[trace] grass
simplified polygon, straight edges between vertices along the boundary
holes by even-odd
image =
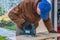
[[[0,40],[7,40],[6,37],[0,36]]]
[[[16,25],[12,25],[14,26],[5,26],[6,28],[12,30],[16,30]]]

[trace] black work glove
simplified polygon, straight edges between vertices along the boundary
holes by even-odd
[[[23,25],[23,27],[27,30],[31,30],[32,28],[31,22],[25,21]]]

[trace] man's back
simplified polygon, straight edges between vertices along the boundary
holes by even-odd
[[[22,27],[21,23],[22,24],[23,24],[25,20],[30,22],[34,23],[37,28],[38,24],[38,23],[40,19],[40,16],[37,14],[36,9],[35,7],[38,7],[33,5],[36,4],[34,2],[36,1],[32,0],[34,1],[30,0],[27,0],[29,1],[23,1],[10,11],[9,14],[10,19],[14,21],[17,25],[18,27]]]

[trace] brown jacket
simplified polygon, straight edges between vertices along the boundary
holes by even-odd
[[[22,25],[25,21],[26,20],[35,24],[35,27],[37,27],[40,20],[40,16],[38,15],[36,11],[38,2],[36,3],[35,4],[35,0],[26,0],[28,1],[23,1],[19,4],[17,5],[19,6],[17,6],[10,11],[8,15],[10,19],[16,23],[17,27],[19,27],[21,30],[23,27],[23,25]]]

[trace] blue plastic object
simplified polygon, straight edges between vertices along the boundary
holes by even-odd
[[[40,12],[40,16],[43,20],[47,20],[48,18],[49,13],[51,9],[51,4],[46,0],[41,0],[43,1],[39,2],[38,6],[39,5]]]
[[[27,35],[35,36],[36,32],[35,33],[35,28],[34,24],[31,23],[31,26],[24,26],[22,32],[21,30],[20,34]]]

